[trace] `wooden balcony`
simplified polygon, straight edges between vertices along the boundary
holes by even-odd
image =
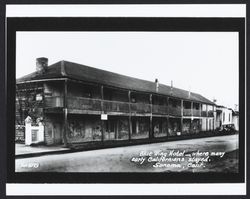
[[[183,116],[191,116],[192,114],[191,109],[183,109]]]
[[[100,111],[101,109],[101,100],[97,99],[86,98],[78,97],[68,97],[67,100],[67,105],[69,109],[78,109],[83,110]]]
[[[201,116],[201,111],[196,109],[193,109],[193,116]]]
[[[150,104],[138,103],[132,103],[130,104],[131,108],[131,113],[136,114],[136,113],[140,114],[151,113],[151,106]]]
[[[157,114],[168,114],[168,107],[167,106],[159,105],[152,105],[152,113]]]
[[[54,97],[45,97],[44,103],[44,107],[47,108],[63,107],[64,106],[63,99],[62,97],[58,96]]]
[[[169,115],[176,116],[181,116],[181,107],[178,106],[176,107],[169,106]]]
[[[103,110],[106,112],[120,112],[129,113],[129,103],[124,102],[112,101],[103,100]],[[101,103],[101,100],[100,101]]]
[[[132,103],[126,102],[112,101],[97,99],[88,98],[80,97],[67,97],[67,105],[68,109],[73,110],[77,113],[85,112],[90,114],[92,110],[97,113],[103,111],[109,113],[129,114],[130,111],[132,115],[133,114],[147,114],[151,113],[151,104],[139,103]],[[155,114],[162,115],[181,116],[181,107],[179,106],[175,107],[171,106],[156,105],[152,105],[152,113]],[[57,97],[46,97],[44,101],[44,108],[64,108],[64,102],[63,97],[55,96]],[[191,109],[184,109],[183,112],[185,116],[191,116]],[[200,110],[194,110],[194,116],[200,116]]]

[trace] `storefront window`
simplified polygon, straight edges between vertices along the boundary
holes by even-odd
[[[149,138],[149,118],[143,117],[136,117],[132,119],[132,133],[131,137],[132,139],[136,139]]]

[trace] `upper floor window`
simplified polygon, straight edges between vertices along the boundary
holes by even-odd
[[[202,111],[206,111],[207,109],[207,105],[206,104],[202,104]]]
[[[198,103],[193,103],[193,108],[197,110],[201,109],[200,108],[200,104]]]

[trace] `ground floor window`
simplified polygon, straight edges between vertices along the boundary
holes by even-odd
[[[112,117],[114,118],[109,117],[109,118],[106,122],[105,120],[104,131],[104,140],[127,140],[129,137],[129,123],[128,118],[121,118],[123,117],[117,118]]]
[[[75,116],[71,116],[68,121],[68,141],[71,142],[84,142],[97,141],[101,141],[102,137],[102,132],[101,121],[99,117],[93,117]]]
[[[180,135],[181,133],[181,119],[179,118],[169,118],[169,127],[168,125],[169,136],[173,136]]]
[[[201,131],[200,124],[200,120],[199,119],[195,119],[192,121],[192,125],[191,128],[192,126],[191,132],[192,130],[192,133],[196,134],[200,132]]]
[[[190,134],[191,132],[191,119],[183,119],[182,132],[182,134]]]
[[[132,117],[132,133],[131,137],[132,139],[136,139],[149,138],[149,127],[150,121],[149,117]]]
[[[167,118],[153,118],[153,131],[154,137],[162,137],[167,136],[167,129],[168,131],[167,126],[168,126],[167,123]]]

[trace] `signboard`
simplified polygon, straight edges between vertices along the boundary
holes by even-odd
[[[101,114],[101,120],[108,120],[108,115],[106,114]]]

